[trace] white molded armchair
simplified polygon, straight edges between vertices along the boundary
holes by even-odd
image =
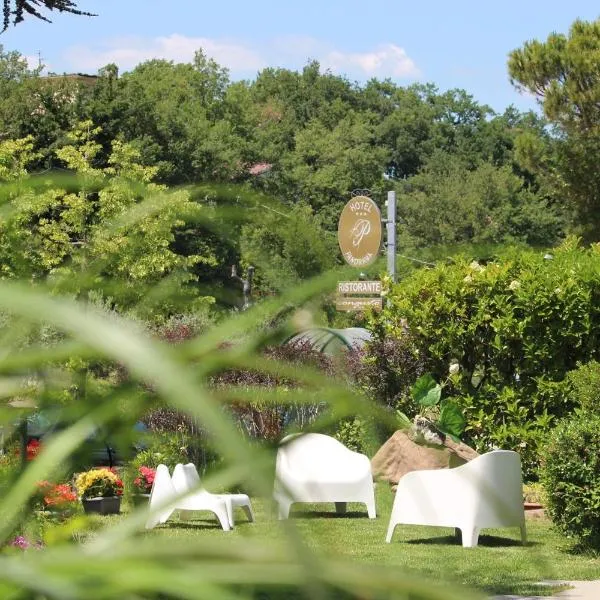
[[[453,469],[425,470],[406,473],[399,481],[393,506],[386,538],[386,542],[390,543],[396,524],[428,525],[458,528],[462,532],[462,547],[477,547],[479,532],[482,528],[520,527],[522,542],[526,543],[526,536],[522,489],[522,474],[519,454],[511,451],[496,450],[478,457],[464,465]]]
[[[244,494],[212,494],[202,488],[196,468],[190,463],[186,465],[177,464],[171,478],[167,465],[158,465],[150,497],[149,506],[151,512],[146,522],[146,528],[150,529],[167,521],[174,511],[179,511],[181,518],[185,519],[190,511],[209,511],[215,514],[224,531],[229,531],[234,527],[233,514],[233,508],[239,506],[243,507],[249,519],[253,522],[253,516],[249,498]]]
[[[203,488],[196,468],[192,462],[185,465],[177,464],[174,470],[172,478],[173,484],[176,492],[181,495],[196,490],[190,497],[199,502],[200,498],[203,502],[219,504],[224,501],[230,527],[234,528],[234,517],[233,509],[238,508],[242,508],[250,522],[254,522],[254,517],[249,497],[245,494],[214,494],[207,491]],[[183,510],[200,510],[195,508]],[[217,514],[211,507],[205,510],[212,510]],[[185,514],[182,515],[185,519]]]
[[[274,498],[278,506],[279,519],[288,518],[291,505],[295,502],[335,502],[337,512],[345,512],[347,502],[357,502],[366,504],[369,518],[376,518],[374,490],[370,462],[367,456],[351,451],[336,439],[323,434],[309,433],[287,436],[282,442],[277,453]]]

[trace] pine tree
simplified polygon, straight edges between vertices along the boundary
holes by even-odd
[[[26,14],[48,22],[51,21],[39,11],[44,8],[51,11],[56,10],[60,12],[67,12],[78,15],[95,16],[94,14],[87,12],[78,9],[76,3],[71,0],[3,0],[3,33],[8,27],[12,18],[14,25],[24,21]]]

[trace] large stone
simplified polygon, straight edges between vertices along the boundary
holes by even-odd
[[[458,466],[478,456],[477,452],[461,442],[455,442],[448,436],[441,436],[441,445],[437,446],[419,444],[413,441],[409,434],[410,430],[398,430],[381,447],[371,461],[373,475],[380,480],[386,481],[395,486],[403,475],[411,471],[417,470],[438,469]]]

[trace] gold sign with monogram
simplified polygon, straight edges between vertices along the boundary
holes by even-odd
[[[338,241],[344,259],[349,265],[362,268],[371,264],[377,259],[381,243],[382,233],[380,210],[373,200],[366,196],[356,196],[347,203],[341,213],[338,226]]]

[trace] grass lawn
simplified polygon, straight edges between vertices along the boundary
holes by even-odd
[[[476,548],[462,548],[452,529],[416,526],[397,526],[391,545],[384,542],[393,496],[387,485],[379,484],[377,490],[378,517],[375,521],[367,518],[365,506],[349,503],[347,515],[336,515],[333,505],[295,505],[292,514],[292,521],[308,545],[317,552],[379,565],[391,565],[410,575],[423,577],[430,581],[447,582],[476,588],[488,594],[550,594],[554,589],[538,583],[547,580],[600,579],[600,558],[571,552],[567,541],[552,529],[548,520],[527,520],[528,545],[521,546],[518,529],[483,530]],[[159,540],[163,537],[185,539],[201,536],[231,536],[257,536],[265,540],[277,540],[286,535],[272,513],[270,504],[267,500],[252,499],[257,522],[248,524],[242,511],[236,511],[236,526],[233,532],[224,533],[209,513],[196,513],[197,517],[189,521],[173,520],[144,534]],[[104,521],[113,523],[122,517],[103,517]]]

